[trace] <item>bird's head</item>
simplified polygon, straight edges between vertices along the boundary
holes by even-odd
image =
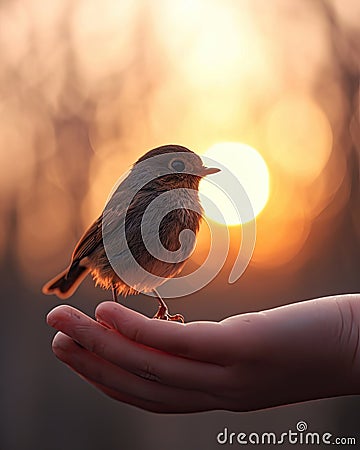
[[[192,151],[185,147],[178,145],[165,145],[153,149],[149,151],[136,161],[133,167],[133,172],[140,174],[144,172],[153,176],[151,182],[152,185],[165,190],[180,188],[198,189],[200,180],[205,176],[219,172],[219,168],[209,168],[204,166],[200,157]]]

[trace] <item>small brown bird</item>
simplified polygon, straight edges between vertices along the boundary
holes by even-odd
[[[113,299],[117,302],[117,296],[152,291],[159,301],[159,308],[154,318],[169,320],[183,321],[181,314],[169,315],[167,306],[155,288],[179,273],[194,249],[195,239],[180,240],[180,234],[185,230],[191,230],[194,238],[199,229],[202,211],[198,194],[199,183],[202,177],[218,172],[219,168],[206,168],[198,155],[186,148],[178,145],[166,145],[151,150],[141,157],[133,166],[128,176],[119,184],[101,215],[84,234],[74,249],[69,267],[42,287],[44,294],[56,294],[61,300],[70,297],[89,272],[97,285],[104,289],[112,289]],[[155,241],[154,223],[157,216],[143,221],[147,209],[156,199],[162,201],[168,212],[161,219],[157,237],[166,252],[181,252],[181,258],[172,262],[153,254],[149,249],[146,241],[150,238]],[[120,232],[122,221],[124,225],[124,234]]]

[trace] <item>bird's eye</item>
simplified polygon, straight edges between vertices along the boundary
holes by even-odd
[[[185,165],[183,161],[179,160],[175,160],[171,162],[171,168],[177,172],[183,172],[185,169]]]

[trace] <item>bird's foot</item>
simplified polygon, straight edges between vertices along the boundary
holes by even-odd
[[[118,302],[118,299],[117,290],[115,286],[113,286],[112,289],[112,298],[113,296],[112,300],[115,302]]]
[[[184,317],[180,314],[170,315],[168,311],[168,309],[163,306],[160,306],[157,312],[154,316],[153,318],[156,319],[167,320],[171,321],[175,321],[179,322],[184,323]]]

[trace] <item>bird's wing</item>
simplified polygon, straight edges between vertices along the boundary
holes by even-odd
[[[79,261],[85,257],[91,254],[102,241],[102,214],[86,231],[79,241],[74,250],[72,257],[72,262]]]
[[[119,223],[123,218],[126,212],[123,207],[126,197],[124,190],[122,189],[120,185],[105,208],[103,212],[95,222],[88,228],[80,239],[74,250],[72,257],[72,262],[78,261],[90,255],[98,246],[103,244],[103,231],[116,233],[116,230]]]

